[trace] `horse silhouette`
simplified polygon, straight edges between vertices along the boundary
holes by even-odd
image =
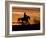
[[[24,25],[28,23],[29,24],[30,24],[28,20],[29,19],[31,18],[25,14],[27,13],[24,13],[24,17],[18,18],[18,21],[22,20],[20,21],[22,21],[21,24],[23,25],[24,23]]]

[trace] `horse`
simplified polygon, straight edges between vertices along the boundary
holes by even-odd
[[[19,22],[21,19],[22,23],[22,24],[27,23],[29,23],[28,19],[30,19],[30,17],[26,15],[26,16],[19,18],[18,19]]]

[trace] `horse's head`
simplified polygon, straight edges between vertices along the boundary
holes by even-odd
[[[29,15],[28,18],[29,19],[30,19]]]

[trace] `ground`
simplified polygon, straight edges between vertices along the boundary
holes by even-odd
[[[27,25],[12,25],[12,31],[19,31],[30,30],[40,30],[40,24],[29,24]]]

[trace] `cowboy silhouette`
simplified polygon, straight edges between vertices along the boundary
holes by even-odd
[[[28,20],[29,19],[31,18],[25,14],[27,13],[24,13],[24,17],[20,18],[18,18],[18,21],[22,20],[20,21],[22,21],[21,24],[24,25],[30,24]]]

